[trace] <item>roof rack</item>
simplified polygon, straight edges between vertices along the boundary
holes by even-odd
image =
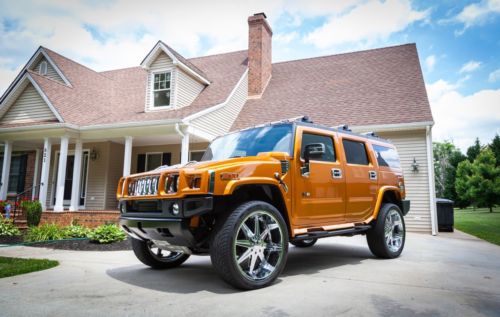
[[[379,138],[379,137],[375,132],[371,131],[369,132],[361,133],[362,135],[374,137]]]
[[[352,131],[347,124],[342,125],[334,126],[332,128],[339,130],[345,131],[352,132]]]

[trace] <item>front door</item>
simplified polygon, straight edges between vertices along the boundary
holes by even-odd
[[[73,153],[69,153],[67,157],[66,171],[65,182],[63,206],[69,206],[71,202],[71,194],[72,192],[73,180],[74,160],[75,158]],[[82,155],[82,161],[80,181],[80,193],[79,202],[80,206],[85,206],[86,189],[87,179],[88,161],[89,155],[88,151],[84,151]],[[56,187],[58,172],[58,168],[60,154],[58,152],[56,158],[55,167],[55,171],[53,181],[53,203],[55,206],[56,196],[57,194],[55,189]]]
[[[294,224],[300,226],[312,226],[316,225],[321,226],[343,223],[345,214],[345,181],[342,170],[342,165],[338,159],[337,153],[334,140],[334,134],[328,134],[320,130],[303,130],[299,127],[297,133],[298,140],[296,142],[296,146],[301,152],[295,151],[295,155],[299,156],[296,163],[295,192],[294,199],[295,203],[294,214]],[[305,145],[314,143],[321,143],[325,145],[325,152],[321,157],[310,160],[310,169],[308,177],[301,174],[300,168],[304,163],[304,157]]]

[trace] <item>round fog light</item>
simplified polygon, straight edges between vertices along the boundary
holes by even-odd
[[[180,210],[178,203],[174,203],[172,206],[172,212],[174,215],[178,215]]]

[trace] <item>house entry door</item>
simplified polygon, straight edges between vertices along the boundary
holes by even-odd
[[[74,160],[75,158],[74,153],[69,153],[67,157],[65,184],[63,206],[69,206],[71,202],[71,195],[72,191],[73,181]],[[88,161],[89,155],[88,151],[84,151],[82,155],[82,163],[80,179],[80,191],[79,206],[85,206],[85,202],[87,185],[87,181]],[[58,152],[57,157],[55,164],[55,171],[53,190],[54,195],[53,199],[53,203],[55,206],[56,196],[56,188],[58,169],[59,159],[60,155]]]

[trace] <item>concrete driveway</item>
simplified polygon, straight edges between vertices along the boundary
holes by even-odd
[[[0,316],[7,316],[199,316],[340,316],[500,316],[500,247],[488,243],[458,232],[434,237],[422,234],[408,234],[406,247],[401,257],[394,260],[379,260],[372,257],[362,236],[347,238],[340,237],[321,240],[311,249],[298,249],[291,246],[287,265],[283,274],[273,286],[260,290],[245,292],[234,290],[221,281],[212,269],[209,257],[192,256],[181,268],[166,271],[154,271],[140,264],[131,252],[75,252],[23,247],[1,248],[0,255],[57,259],[62,264],[54,269],[8,278],[0,279]]]

